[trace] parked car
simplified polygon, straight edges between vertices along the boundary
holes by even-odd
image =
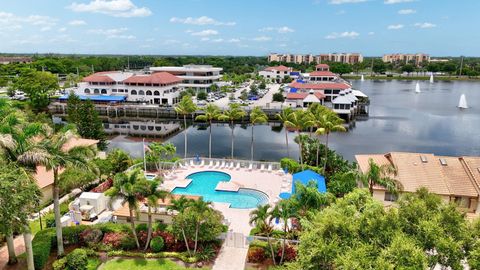
[[[206,106],[207,104],[208,103],[204,100],[201,100],[197,102],[197,106]]]

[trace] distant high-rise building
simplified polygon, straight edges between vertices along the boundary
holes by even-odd
[[[313,63],[318,64],[328,62],[335,62],[346,63],[350,64],[359,63],[363,62],[363,56],[358,53],[335,53],[314,55],[310,54],[302,55],[304,54],[281,54],[273,53],[268,55],[268,62],[281,62],[288,63],[305,64],[309,64]]]
[[[430,57],[428,54],[418,53],[416,54],[385,54],[382,59],[383,59],[383,62],[388,63],[398,64],[402,63],[406,64],[409,63],[414,64],[418,66],[425,62],[430,62]]]

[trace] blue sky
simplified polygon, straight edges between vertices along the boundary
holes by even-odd
[[[480,56],[480,33],[478,29],[480,0],[237,0],[20,0],[0,0],[0,52],[22,53],[47,52],[63,53],[162,54],[262,55],[272,52],[309,53],[315,54],[333,52],[359,52],[367,56],[401,52],[409,53],[422,52],[437,56]]]

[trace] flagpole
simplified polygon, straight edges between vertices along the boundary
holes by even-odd
[[[146,161],[145,146],[145,140],[143,137],[143,150],[142,148],[143,152],[143,158],[144,168],[144,172],[148,171],[146,169]]]

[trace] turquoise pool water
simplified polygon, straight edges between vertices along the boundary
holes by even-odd
[[[243,209],[254,208],[260,205],[267,203],[268,199],[266,195],[262,192],[250,189],[241,189],[237,192],[221,191],[216,191],[215,189],[218,183],[222,181],[227,182],[231,180],[231,176],[226,173],[215,171],[204,171],[189,175],[186,178],[193,180],[186,188],[175,188],[172,192],[173,194],[188,195],[198,195],[202,196],[204,200],[214,202],[229,203],[231,208],[238,208]]]

